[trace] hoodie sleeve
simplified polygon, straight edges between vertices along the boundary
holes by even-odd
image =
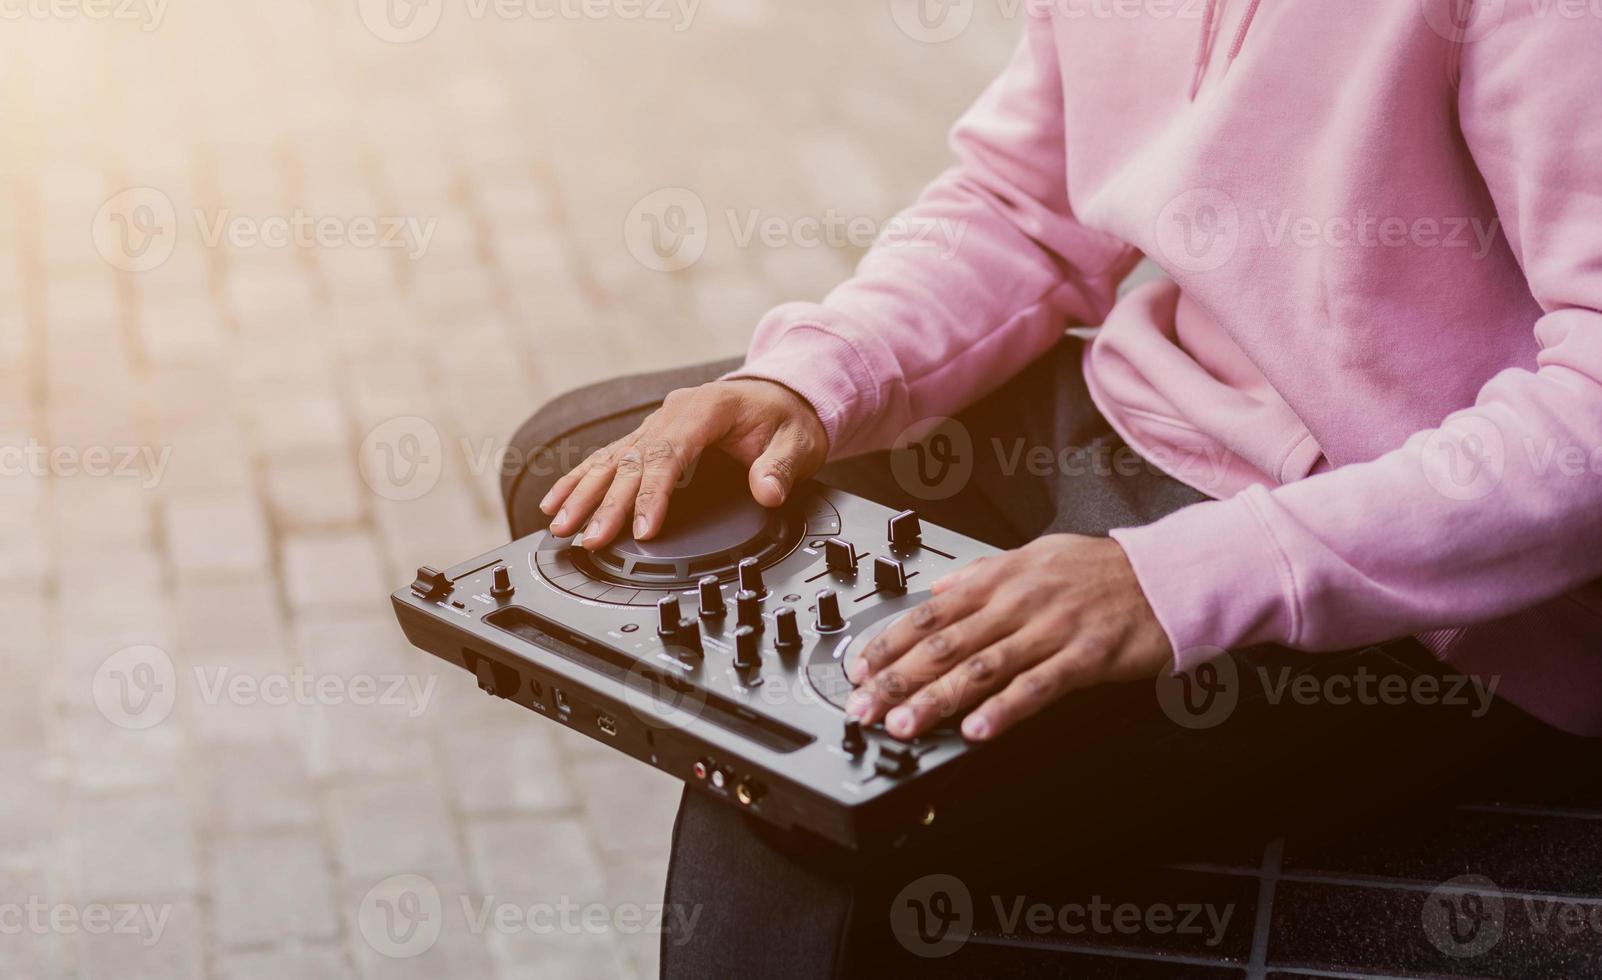
[[[1484,384],[1474,403],[1379,458],[1270,490],[1255,487],[1231,499],[1189,507],[1149,527],[1115,531],[1178,653],[1181,670],[1206,657],[1208,648],[1274,642],[1309,650],[1339,649],[1433,629],[1480,623],[1534,606],[1602,576],[1602,167],[1602,127],[1595,126],[1594,95],[1602,86],[1602,20],[1542,16],[1535,0],[1509,0],[1502,23],[1487,36],[1465,46],[1459,102],[1461,130],[1542,314],[1532,326],[1538,347],[1535,369],[1505,369]]]
[[[759,323],[744,367],[730,376],[773,379],[800,393],[819,411],[835,458],[887,447],[913,422],[950,414],[985,395],[1057,343],[1069,322],[1098,323],[1112,306],[1118,282],[1138,257],[1126,244],[1077,223],[1067,200],[1062,86],[1050,19],[1030,13],[1024,37],[1008,66],[957,124],[950,139],[959,163],[928,187],[915,205],[891,221],[854,276],[819,303],[789,303],[770,312]]]

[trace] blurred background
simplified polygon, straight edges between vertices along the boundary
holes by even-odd
[[[877,228],[948,163],[944,131],[1005,60],[1018,31],[1018,3],[917,0],[5,0],[0,5],[0,912],[0,973],[15,977],[649,976],[677,783],[505,703],[403,642],[386,600],[422,563],[452,564],[502,541],[497,456],[517,424],[548,398],[587,381],[738,353],[762,311],[784,300],[816,298],[848,273]],[[428,943],[379,930],[422,895],[443,926]]]

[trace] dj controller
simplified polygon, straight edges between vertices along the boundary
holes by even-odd
[[[782,508],[766,509],[750,498],[744,470],[727,458],[708,453],[673,497],[667,522],[656,537],[641,542],[626,536],[594,552],[544,530],[442,571],[427,565],[392,601],[409,642],[474,674],[481,688],[618,749],[779,827],[802,828],[850,848],[904,846],[963,808],[962,775],[977,752],[956,733],[956,720],[910,742],[846,719],[843,706],[851,689],[843,664],[903,613],[928,598],[928,583],[995,549],[901,511],[813,483],[803,485]]]

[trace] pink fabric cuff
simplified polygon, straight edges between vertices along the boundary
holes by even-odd
[[[1184,671],[1216,656],[1221,649],[1244,647],[1267,642],[1294,645],[1299,625],[1294,584],[1289,563],[1249,499],[1258,487],[1231,498],[1192,505],[1145,527],[1112,530],[1111,536],[1122,546],[1147,597],[1176,652],[1176,670]]]
[[[755,378],[776,382],[793,390],[809,402],[818,414],[828,438],[831,459],[840,456],[840,448],[848,439],[852,420],[874,412],[874,406],[859,404],[865,399],[876,399],[879,386],[872,371],[852,344],[821,326],[801,324],[788,327],[773,346],[751,358],[741,367],[725,375],[725,379]]]

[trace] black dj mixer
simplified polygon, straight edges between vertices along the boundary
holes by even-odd
[[[446,570],[423,567],[415,582],[392,596],[399,620],[411,643],[476,675],[480,687],[627,753],[780,827],[801,827],[848,847],[901,846],[964,806],[957,785],[974,752],[951,723],[911,742],[845,720],[845,660],[928,595],[928,583],[995,549],[862,498],[816,484],[803,484],[783,508],[765,509],[750,498],[744,472],[729,459],[708,454],[673,497],[668,518],[659,535],[642,543],[627,536],[594,553],[544,530]]]

